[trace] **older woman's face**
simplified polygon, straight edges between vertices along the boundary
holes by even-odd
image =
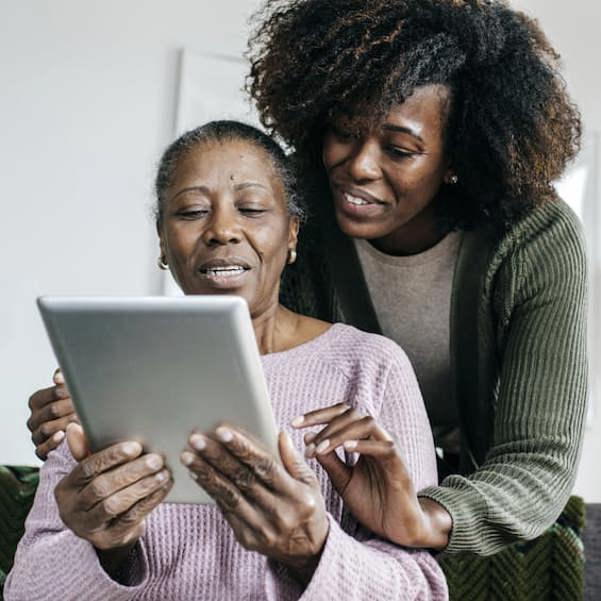
[[[247,142],[234,140],[215,143],[206,142],[184,155],[177,166],[172,184],[167,191],[163,212],[163,224],[160,232],[161,246],[175,279],[186,294],[235,294],[246,298],[253,317],[261,314],[278,302],[280,276],[286,263],[289,248],[295,247],[299,221],[289,216],[283,184],[277,174],[267,153]]]
[[[333,121],[326,134],[323,147],[323,162],[327,171],[333,196],[337,220],[341,229],[349,236],[368,239],[384,238],[414,221],[432,218],[432,202],[449,172],[449,165],[444,153],[444,132],[449,94],[448,88],[437,85],[419,87],[403,104],[394,106],[381,122],[367,131],[361,130],[352,119]]]

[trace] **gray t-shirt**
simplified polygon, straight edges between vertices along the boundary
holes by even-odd
[[[451,232],[433,247],[419,254],[408,256],[391,256],[378,251],[367,240],[354,240],[377,317],[384,335],[398,343],[405,351],[413,364],[432,426],[436,445],[449,452],[457,453],[459,449],[459,421],[457,407],[451,394],[450,359],[450,310],[453,275],[461,239],[461,232]]]

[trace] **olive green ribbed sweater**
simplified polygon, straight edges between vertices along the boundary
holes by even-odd
[[[445,506],[454,520],[448,552],[469,551],[488,556],[513,542],[535,538],[552,525],[564,507],[572,489],[581,445],[587,397],[586,322],[586,259],[580,225],[571,210],[562,201],[549,201],[500,236],[482,227],[465,233],[455,269],[451,306],[451,364],[462,435],[462,473],[449,476],[439,485],[420,492]],[[281,300],[292,309],[331,321],[344,321],[373,332],[379,329],[353,244],[336,226],[328,201],[324,199],[313,208],[314,217],[302,233],[298,262],[284,275]]]

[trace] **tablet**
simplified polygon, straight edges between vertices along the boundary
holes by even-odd
[[[40,297],[38,303],[52,346],[70,391],[78,415],[94,451],[124,440],[138,440],[146,450],[162,453],[173,473],[175,484],[166,501],[185,503],[208,503],[212,500],[189,476],[178,459],[192,429],[209,430],[222,421],[228,421],[252,433],[277,455],[277,432],[247,304],[241,297],[205,295],[180,298],[155,297],[109,298],[87,297]]]

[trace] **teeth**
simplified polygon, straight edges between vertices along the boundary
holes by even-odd
[[[351,195],[347,193],[344,193],[345,200],[349,203],[357,206],[361,206],[371,204],[373,204],[361,198],[356,197]]]
[[[228,266],[226,267],[222,267],[206,269],[205,272],[208,276],[233,276],[238,275],[244,272],[246,270],[240,266]]]

